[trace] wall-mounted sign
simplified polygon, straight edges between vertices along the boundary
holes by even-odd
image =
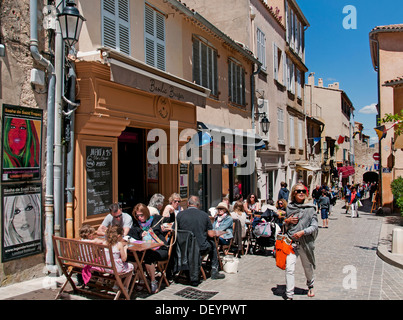
[[[186,199],[188,198],[189,180],[189,165],[188,163],[184,163],[182,162],[179,167],[179,190],[180,196],[182,199]]]
[[[18,106],[3,104],[2,133],[3,133],[2,140],[2,180],[3,182],[33,180],[39,180],[41,177],[41,152],[42,130],[42,123],[43,111],[40,109],[29,108]]]
[[[2,262],[20,258],[42,252],[42,224],[41,219],[42,215],[41,198],[42,185],[39,182],[34,184],[8,185],[3,185],[2,190]]]
[[[112,147],[90,146],[86,146],[86,170],[87,176],[86,180],[87,184],[87,216],[105,213],[109,212],[109,205],[112,204],[113,199],[112,172]]]

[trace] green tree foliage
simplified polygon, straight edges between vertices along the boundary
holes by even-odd
[[[393,195],[397,205],[401,211],[402,217],[403,215],[403,178],[401,177],[396,178],[398,179],[393,180],[391,184],[392,192]]]

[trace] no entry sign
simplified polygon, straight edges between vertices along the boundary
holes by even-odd
[[[379,161],[380,159],[380,154],[378,153],[374,153],[373,156],[373,158],[375,161]]]

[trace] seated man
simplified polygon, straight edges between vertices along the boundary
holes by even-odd
[[[219,273],[219,265],[216,247],[213,240],[208,238],[214,238],[214,233],[211,221],[207,213],[199,209],[200,201],[197,196],[190,196],[188,200],[188,208],[178,213],[177,217],[178,229],[192,231],[196,238],[200,249],[201,256],[208,254],[210,255],[212,266],[211,279],[221,279],[225,278],[225,275]],[[192,285],[196,285],[199,283],[192,283]]]
[[[102,223],[99,227],[97,231],[97,235],[104,236],[106,231],[109,226],[114,225],[118,225],[122,227],[124,232],[124,236],[126,236],[131,228],[133,223],[132,217],[129,214],[122,212],[120,205],[117,203],[112,203],[109,208],[110,212],[105,218]]]

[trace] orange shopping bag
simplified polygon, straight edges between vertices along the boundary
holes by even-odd
[[[294,252],[291,244],[292,240],[286,235],[281,233],[279,233],[276,240],[275,244],[276,256],[276,266],[283,270],[285,270],[286,266],[286,259],[289,254]]]

